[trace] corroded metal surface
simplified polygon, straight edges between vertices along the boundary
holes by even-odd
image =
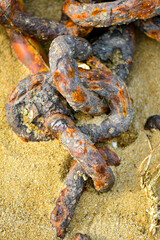
[[[96,38],[92,40],[92,42],[93,54],[98,57],[101,61],[111,69],[113,73],[117,75],[122,79],[125,81],[129,74],[133,64],[133,58],[135,50],[135,37],[134,28],[131,24],[127,26],[123,25],[124,26],[116,26],[103,30],[103,33],[96,40]],[[95,31],[95,36],[96,34],[96,29]]]
[[[25,66],[29,68],[33,73],[36,73],[44,71],[49,71],[48,62],[48,60],[44,50],[41,47],[37,40],[29,36],[25,36],[19,32],[13,29],[7,28],[6,30],[8,35],[10,39],[11,44],[17,56]]]
[[[21,30],[15,27],[12,21],[9,16],[12,13],[18,11],[22,11],[20,12],[25,13],[26,11],[24,4],[22,0],[13,0],[8,2],[3,0],[0,4],[0,22],[1,24],[1,19],[4,20],[3,26],[4,25],[6,25],[5,20],[8,24],[6,30],[7,33],[10,39],[11,44],[14,50],[18,57],[25,66],[29,68],[33,73],[37,73],[43,71],[47,71],[49,70],[48,65],[48,60],[44,50],[42,48],[36,39],[28,35],[24,35],[21,31]],[[6,9],[7,6],[7,11]]]
[[[114,185],[114,176],[108,165],[113,165],[118,166],[120,162],[118,156],[110,150],[106,148],[97,149],[87,135],[86,135],[79,130],[71,119],[72,116],[71,111],[67,104],[57,91],[56,87],[53,84],[51,73],[44,72],[42,73],[36,74],[21,81],[11,94],[7,105],[6,106],[8,120],[13,130],[25,141],[33,141],[48,140],[56,137],[61,140],[61,141],[71,154],[78,162],[75,162],[66,179],[66,188],[63,189],[57,202],[56,207],[52,213],[51,218],[52,225],[57,229],[57,235],[63,238],[73,215],[77,203],[82,193],[85,182],[87,179],[86,174],[91,177],[97,190],[102,192],[107,191]],[[59,114],[61,113],[66,115]]]
[[[63,115],[57,114],[53,115],[47,119],[46,124],[49,128],[51,132],[54,136],[58,137],[74,158],[80,163],[82,167],[85,171],[92,179],[94,182],[95,187],[97,191],[104,192],[108,191],[113,185],[115,179],[112,171],[107,165],[105,161],[105,160],[88,136],[80,131],[75,125],[71,119]]]
[[[54,209],[51,214],[51,221],[52,225],[56,228],[57,233],[57,237],[64,238],[65,234],[66,234],[67,228],[73,216],[75,209],[75,208],[84,188],[85,183],[87,179],[85,172],[80,165],[75,161],[72,166],[69,172],[65,181],[66,183],[66,187],[62,190],[58,199],[56,203],[56,207]]]
[[[11,92],[6,108],[8,121],[14,131],[25,141],[39,141],[57,138],[61,141],[71,154],[77,161],[71,170],[66,180],[66,187],[61,193],[51,217],[52,224],[57,230],[57,235],[64,238],[68,226],[74,213],[76,205],[82,193],[86,178],[86,174],[92,178],[96,190],[102,192],[106,192],[113,186],[115,179],[112,170],[108,165],[119,165],[119,160],[116,154],[106,148],[98,150],[92,141],[96,142],[102,140],[112,137],[126,130],[131,122],[134,112],[131,99],[125,84],[121,79],[116,76],[105,66],[93,58],[91,65],[97,66],[98,69],[85,70],[79,69],[74,58],[81,60],[87,59],[91,54],[91,46],[86,40],[69,36],[63,36],[56,39],[52,44],[50,51],[50,57],[52,76],[50,72],[44,72],[33,75],[21,81],[15,89]],[[101,132],[99,131],[99,126],[90,125],[82,126],[78,128],[73,121],[74,117],[70,108],[65,99],[65,97],[71,106],[76,106],[76,110],[80,110],[88,108],[87,112],[91,109],[90,113],[95,115],[99,114],[96,107],[92,110],[94,102],[89,95],[87,102],[83,106],[82,95],[78,93],[79,82],[85,95],[90,94],[97,98],[99,96],[99,101],[97,106],[104,111],[110,107],[110,114],[100,126]],[[61,91],[60,86],[64,87],[65,83],[68,84],[66,89],[70,99],[75,101],[73,105],[62,91],[63,98],[57,90]],[[102,98],[107,101],[104,109]],[[78,84],[74,79],[78,76]],[[102,71],[98,68],[103,65]],[[93,135],[88,131],[92,131]],[[116,127],[116,132],[113,127]],[[75,96],[81,96],[76,98]]]
[[[139,21],[136,23],[139,28],[149,37],[158,40],[156,41],[160,41],[160,16],[157,16],[150,19],[144,20]]]
[[[119,0],[112,2],[106,2],[93,4],[87,3],[79,3],[74,0],[66,0],[65,4],[63,8],[64,13],[68,15],[74,22],[82,26],[107,27],[113,25],[124,24],[132,22],[138,19],[146,19],[151,18],[160,14],[160,0]]]
[[[110,165],[118,166],[120,161],[117,155],[107,148],[101,148],[95,147],[94,143],[114,137],[127,130],[133,118],[134,112],[132,101],[124,80],[127,76],[131,68],[134,50],[134,35],[131,28],[121,27],[112,28],[102,36],[103,42],[99,39],[92,42],[92,46],[84,39],[71,36],[60,36],[53,41],[50,50],[50,60],[51,72],[44,72],[33,75],[21,81],[15,89],[11,93],[6,107],[8,120],[13,130],[25,141],[46,141],[54,138],[58,138],[68,150],[76,161],[74,163],[65,181],[66,185],[56,203],[56,206],[51,215],[51,219],[52,225],[57,229],[57,236],[64,238],[66,232],[75,210],[78,201],[81,195],[88,176],[92,178],[96,190],[103,192],[110,190],[114,183],[115,179],[112,171]],[[79,26],[67,17],[63,15],[61,22],[57,22],[38,18],[26,13],[23,5],[16,5],[23,1],[1,1],[0,22],[7,27],[11,27],[8,31],[13,42],[25,45],[23,37],[19,32],[29,33],[31,37],[36,34],[37,37],[44,39],[51,39],[61,34],[86,35],[93,29]],[[79,127],[75,126],[73,108],[75,112],[80,110],[86,114],[96,115],[106,113],[106,119],[99,124],[84,124]],[[91,56],[92,52],[103,61],[107,61],[107,57],[112,55],[115,47],[120,50],[123,61],[116,73],[120,75],[123,79],[116,75],[95,57]],[[119,11],[126,14],[127,4],[131,4],[132,8],[137,1],[127,1],[126,6],[122,0],[118,8],[113,9],[113,17]],[[147,16],[146,9],[150,9],[150,15],[157,14],[158,6],[156,3],[153,7],[144,5],[144,15]],[[78,67],[76,60],[87,61],[91,68],[90,70],[85,70]],[[104,60],[102,54],[103,47],[106,53],[110,47],[111,51]],[[81,234],[77,234],[76,239],[90,239],[89,237]],[[132,19],[126,17],[127,21],[134,21],[140,16],[132,14]],[[110,3],[110,7],[115,4],[119,3],[119,0],[114,3]],[[19,30],[16,33],[12,32],[13,28]],[[94,15],[100,15],[100,12],[95,11]],[[128,52],[123,46],[128,45]],[[41,65],[41,57],[37,62]],[[34,72],[42,71],[43,67],[36,71]],[[91,0],[81,1],[88,3]],[[36,60],[36,56],[34,56],[32,61]],[[74,1],[70,1],[71,7]],[[115,24],[113,19],[111,26]],[[25,49],[29,52],[29,46]],[[75,6],[80,6],[78,2]],[[32,65],[29,61],[27,65]],[[120,7],[123,3],[124,8]],[[25,55],[22,54],[22,60]],[[101,49],[102,42],[104,44]],[[35,68],[33,65],[33,73]]]
[[[111,112],[106,118],[99,126],[95,124],[85,124],[84,126],[80,126],[80,129],[92,138],[95,142],[104,140],[118,135],[123,132],[127,130],[133,118],[134,112],[130,95],[124,81],[110,71],[107,72],[99,70],[83,70],[80,78],[79,75],[78,67],[74,59],[76,55],[80,59],[86,59],[90,53],[90,46],[83,40],[76,38],[68,36],[61,36],[53,41],[50,50],[50,63],[52,74],[58,89],[61,93],[67,100],[74,110],[79,110],[85,113],[89,113],[92,115],[97,115],[102,113],[106,111],[101,103],[103,103],[102,100],[106,99],[111,111]],[[88,91],[85,86],[88,84],[85,82],[89,82],[89,87],[94,91]],[[98,93],[101,98],[97,99],[96,93]],[[76,48],[76,43],[79,48]],[[87,57],[84,55],[87,54]]]
[[[48,134],[46,128],[44,124],[47,113],[48,115],[52,112],[57,113],[62,113],[71,116],[71,111],[67,105],[66,101],[62,98],[54,85],[52,80],[52,76],[50,72],[42,72],[44,73],[39,73],[26,78],[19,83],[16,88],[15,87],[9,97],[8,103],[6,104],[7,118],[9,123],[16,134],[26,141],[37,141],[48,140],[52,138],[52,136]]]
[[[17,0],[11,0],[9,1],[2,1],[0,4],[0,24],[2,24],[6,27],[12,28],[10,27],[14,26],[17,28],[22,32],[29,34],[30,37],[34,36],[41,39],[47,40],[51,40],[60,35],[69,35],[69,34],[77,36],[84,36],[88,34],[92,29],[92,27],[90,28],[83,27],[79,26],[72,21],[71,19],[65,18],[65,20],[61,21],[55,21],[37,17],[30,14],[25,11],[25,8],[23,8],[23,3],[22,3],[20,7],[19,6],[19,2],[23,2],[21,1]]]

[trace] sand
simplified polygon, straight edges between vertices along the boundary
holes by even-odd
[[[134,58],[134,65],[128,80],[129,89],[134,102],[136,113],[132,124],[128,131],[117,138],[105,143],[121,157],[121,165],[113,169],[116,178],[116,182],[113,188],[110,192],[101,194],[95,191],[91,179],[87,184],[86,188],[78,204],[72,221],[68,229],[66,240],[73,239],[76,232],[88,233],[93,240],[131,240],[135,239],[150,240],[156,240],[160,239],[160,231],[157,227],[156,235],[152,236],[149,231],[151,223],[156,224],[157,203],[160,198],[160,177],[155,167],[159,165],[160,155],[160,131],[145,131],[143,127],[148,116],[155,114],[160,114],[160,43],[147,37],[139,31],[137,31],[137,41],[136,52]],[[1,150],[0,154],[1,166],[1,218],[0,239],[6,240],[7,239],[43,240],[58,239],[55,232],[50,223],[50,214],[54,207],[60,192],[64,186],[64,180],[73,159],[58,140],[37,143],[29,142],[23,142],[11,129],[7,121],[6,116],[5,106],[9,94],[12,88],[16,86],[19,81],[31,73],[17,58],[10,45],[10,43],[4,28],[0,26],[0,98],[1,102],[0,107],[0,140]],[[60,5],[63,1],[50,1],[30,0],[26,2],[28,10],[39,16],[45,16],[52,19],[60,18]],[[151,151],[149,142],[154,150],[151,157],[149,167],[144,180],[145,186],[142,190],[141,181],[140,166],[145,157],[149,155]],[[152,188],[148,190],[152,182],[153,182]],[[144,169],[145,161],[141,168]]]

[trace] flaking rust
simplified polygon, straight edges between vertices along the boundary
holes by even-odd
[[[154,17],[150,19],[138,21],[137,20],[136,24],[147,36],[154,39],[158,41],[160,41],[160,16],[155,16],[157,17]]]
[[[95,124],[85,124],[79,127],[83,133],[87,134],[94,142],[103,141],[118,135],[127,130],[134,116],[134,111],[132,101],[127,87],[123,80],[109,70],[103,71],[99,69],[83,70],[78,68],[75,58],[86,60],[90,55],[90,45],[84,39],[76,38],[72,36],[60,36],[53,41],[50,48],[50,65],[53,78],[58,89],[75,111],[78,110],[93,115],[99,115],[107,111],[108,105],[110,109],[110,114],[106,115],[106,119],[99,126]],[[81,98],[76,99],[74,96],[79,93],[81,88]],[[75,93],[71,95],[72,91]],[[55,53],[59,52],[59,54]]]
[[[105,192],[111,189],[114,183],[115,179],[112,171],[109,165],[118,166],[121,162],[116,154],[107,148],[100,148],[93,145],[97,142],[114,137],[127,130],[133,118],[134,112],[132,101],[126,85],[122,79],[115,74],[96,58],[92,56],[92,46],[84,39],[71,36],[60,36],[53,41],[50,50],[50,62],[51,72],[47,71],[48,67],[42,62],[41,53],[33,56],[33,62],[38,66],[43,66],[38,69],[34,66],[32,70],[35,74],[21,81],[15,89],[11,93],[6,107],[8,121],[14,131],[25,141],[45,141],[56,138],[60,140],[68,150],[75,160],[69,172],[65,181],[66,185],[56,203],[56,206],[51,215],[51,221],[57,232],[57,236],[64,238],[66,232],[75,210],[78,201],[82,193],[87,178],[91,177],[97,190],[101,192]],[[0,23],[9,29],[12,42],[19,43],[27,38],[24,34],[44,39],[51,39],[61,34],[86,35],[91,31],[92,27],[87,28],[79,26],[66,16],[63,16],[60,22],[57,22],[35,17],[25,12],[24,6],[20,0],[10,0],[0,2]],[[77,127],[74,121],[74,112],[81,111],[86,114],[97,115],[106,114],[106,118],[100,125],[92,124],[87,124]],[[78,67],[77,60],[86,61],[90,64],[91,69],[87,70]],[[35,47],[28,40],[21,45],[28,46],[24,51],[33,53]],[[77,234],[76,239],[90,239],[87,235]],[[94,2],[96,1],[84,0],[80,2]],[[36,73],[44,69],[43,64],[46,72]],[[21,62],[25,55],[24,52],[21,56]],[[37,55],[39,57],[38,64],[36,61]],[[33,64],[28,61],[28,67]],[[29,47],[33,47],[30,52]],[[95,10],[94,14],[99,13]],[[13,29],[18,32],[12,32]],[[121,35],[125,36],[125,32]]]
[[[108,165],[119,165],[119,160],[117,155],[106,149],[98,150],[91,141],[88,136],[81,132],[75,125],[70,117],[73,118],[71,110],[62,96],[60,96],[54,83],[50,72],[43,72],[31,76],[21,81],[18,85],[12,92],[10,95],[9,100],[6,106],[8,120],[13,130],[25,141],[38,141],[56,138],[60,139],[67,148],[71,154],[78,162],[75,162],[66,180],[66,188],[62,191],[51,217],[52,223],[57,230],[57,234],[62,238],[64,238],[65,233],[73,215],[77,203],[82,193],[83,188],[88,175],[91,176],[98,191],[107,191],[114,185],[114,176]]]
[[[51,214],[51,222],[57,232],[57,236],[61,238],[64,238],[68,227],[71,220],[73,216],[77,203],[81,196],[87,179],[85,172],[80,165],[75,161],[72,166],[65,180],[66,186],[61,192],[59,197],[56,203],[56,206]]]
[[[31,37],[35,36],[33,37],[39,38],[45,40],[52,40],[56,37],[60,35],[68,35],[83,36],[87,35],[91,30],[92,32],[92,27],[82,27],[76,24],[70,19],[66,16],[65,18],[60,21],[49,20],[44,18],[40,18],[30,14],[26,12],[24,6],[20,0],[4,0],[0,2],[0,24],[4,25],[5,27],[12,28],[13,26],[18,29],[22,32],[29,35]]]
[[[100,36],[96,37],[95,38],[93,33],[93,37],[91,40],[92,47],[93,51],[93,54],[108,67],[112,70],[113,73],[117,75],[125,82],[131,70],[133,63],[133,58],[135,50],[135,38],[134,25],[130,24],[126,26],[125,25],[119,26],[114,26],[106,29],[102,29],[100,33]],[[96,29],[94,29],[95,35],[96,36]]]
[[[86,181],[88,177],[88,175],[91,176],[94,182],[95,186],[98,191],[108,191],[112,186],[114,182],[114,177],[109,167],[106,167],[111,165],[118,166],[120,163],[118,156],[113,152],[107,148],[96,148],[93,154],[93,146],[90,141],[90,146],[83,143],[83,139],[88,137],[78,131],[71,121],[63,116],[58,115],[49,118],[46,123],[49,127],[50,132],[54,135],[56,135],[69,150],[71,154],[77,161],[74,162],[69,172],[65,181],[66,187],[61,191],[60,196],[56,202],[56,206],[51,215],[51,223],[56,229],[58,238],[64,238],[67,229],[74,213],[76,205],[81,195]],[[79,136],[70,136],[70,131],[75,133]],[[78,150],[81,148],[81,151]]]
[[[151,18],[160,14],[160,1],[158,0],[121,0],[110,2],[108,5],[108,2],[96,3],[97,4],[83,3],[78,3],[77,1],[73,0],[66,0],[65,4],[63,8],[64,13],[68,15],[74,22],[82,26],[89,27],[89,26],[100,27],[108,27],[112,25],[125,24],[129,24],[127,23],[133,22],[139,19],[143,19],[142,20]]]
[[[60,140],[72,155],[76,161],[73,165],[66,179],[66,187],[62,191],[51,216],[51,221],[57,232],[57,236],[64,238],[66,232],[73,215],[77,203],[81,195],[88,176],[92,178],[96,189],[101,192],[108,191],[113,186],[115,179],[112,171],[109,165],[118,166],[120,162],[116,154],[106,148],[104,149],[99,149],[95,147],[94,142],[101,140],[100,132],[97,138],[97,132],[92,128],[93,135],[86,135],[86,130],[80,130],[73,121],[74,117],[73,110],[80,111],[94,115],[98,115],[108,110],[113,105],[120,115],[128,115],[131,122],[133,110],[132,104],[127,90],[122,90],[126,88],[125,84],[121,82],[121,86],[117,77],[106,67],[97,60],[91,64],[99,67],[88,71],[82,69],[78,69],[75,59],[82,60],[87,60],[92,52],[90,44],[86,40],[69,36],[64,36],[58,38],[54,41],[50,50],[51,72],[45,72],[37,73],[21,81],[15,89],[11,92],[6,108],[8,121],[14,131],[25,141],[45,141],[56,138]],[[5,20],[8,25],[8,17],[10,18],[9,22],[17,26],[14,21],[15,13],[24,9],[18,9],[20,6],[11,1],[13,9],[10,16],[8,12],[3,9]],[[124,130],[122,126],[120,131],[114,132],[113,126],[109,127],[110,138]],[[67,78],[66,84],[67,96],[59,89]],[[20,41],[17,37],[20,32],[16,32],[16,38],[11,32],[12,41]],[[52,57],[56,58],[54,63],[59,64],[60,68],[56,69],[52,61]],[[114,97],[112,93],[116,87],[118,95]],[[59,49],[60,56],[56,54]],[[74,81],[77,76],[78,82]],[[115,114],[112,110],[110,115]],[[107,139],[108,135],[102,137]],[[38,63],[41,64],[41,57]],[[58,60],[62,58],[62,63]],[[33,60],[37,58],[34,55]],[[98,69],[101,66],[103,70]],[[39,71],[34,69],[31,71]],[[73,109],[67,104],[69,103]],[[109,87],[107,91],[106,87]]]
[[[73,215],[77,203],[82,193],[86,180],[86,176],[91,176],[97,191],[105,192],[111,189],[115,180],[112,170],[108,165],[118,166],[120,162],[116,154],[107,149],[99,149],[95,147],[94,142],[103,140],[121,133],[128,127],[132,119],[134,112],[131,99],[127,88],[124,82],[110,71],[107,67],[103,67],[104,70],[96,69],[87,70],[79,69],[74,58],[81,60],[86,60],[91,54],[91,46],[85,39],[77,38],[70,36],[63,36],[57,38],[52,44],[50,51],[50,56],[51,72],[44,72],[33,75],[21,81],[15,89],[11,93],[6,107],[8,120],[13,130],[25,141],[46,141],[50,139],[58,138],[65,146],[76,161],[70,171],[66,179],[66,187],[62,191],[51,216],[52,225],[56,228],[58,237],[64,238],[67,229]],[[85,128],[76,126],[74,122],[74,116],[73,111],[69,105],[76,106],[76,110],[82,110],[86,111],[86,106],[92,115],[94,110],[96,115],[100,114],[103,107],[102,97],[106,102],[106,108],[110,107],[110,115],[106,116],[105,124],[98,127],[86,125],[89,131],[92,131],[93,135],[88,133]],[[83,90],[84,94],[89,96],[87,102],[79,98],[74,98],[72,93],[77,91],[79,82]],[[69,99],[62,92],[61,96],[60,84],[68,86],[66,88]],[[89,101],[93,98],[89,94],[99,100],[97,107],[93,108],[94,102]],[[94,65],[94,57],[91,65],[98,66],[103,66],[97,59]],[[78,77],[78,84],[74,80]],[[74,100],[74,104],[71,104],[71,100]],[[99,113],[95,109],[101,109]],[[99,133],[96,128],[100,129]],[[73,96],[69,97],[69,93]],[[59,53],[57,56],[57,49]]]

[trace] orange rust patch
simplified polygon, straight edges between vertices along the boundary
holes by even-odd
[[[69,19],[67,22],[67,23],[66,27],[69,28],[75,27],[76,25],[73,21]]]
[[[78,132],[77,131],[77,129],[75,128],[67,128],[67,135],[71,138],[73,138],[74,133]]]
[[[63,80],[62,79],[61,73],[57,70],[58,71],[55,71],[54,77],[55,81],[59,81],[59,79]]]
[[[103,12],[106,12],[106,9],[104,9],[96,8],[92,13],[93,16],[95,16]]]
[[[84,153],[85,155],[88,151],[88,148],[86,147],[84,147]]]
[[[108,106],[104,106],[102,109],[104,113],[108,113],[109,111],[109,107]]]
[[[124,97],[124,92],[121,88],[119,91],[119,96]]]
[[[84,103],[85,101],[83,88],[82,88],[78,86],[76,91],[73,93],[72,92],[72,96],[74,100],[75,101],[79,103]]]
[[[99,191],[104,187],[104,182],[100,181],[102,180],[98,180],[94,182],[95,186],[98,192]]]
[[[74,21],[79,20],[83,19],[83,17],[86,18],[88,17],[86,13],[82,13],[81,15],[79,14],[75,15],[77,14],[71,15],[74,17],[72,18],[76,20]]]
[[[13,29],[7,29],[7,32],[10,38],[12,46],[21,62],[27,66],[32,72],[32,73],[36,73],[49,70],[48,66],[46,64],[48,60],[44,52],[41,47],[37,41],[30,37],[21,35],[21,34]]]
[[[85,12],[80,15],[80,16],[85,19],[86,18],[88,17],[87,12]]]
[[[125,103],[123,106],[123,115],[126,116],[127,114],[127,108]]]
[[[74,78],[75,76],[75,68],[74,68],[69,65],[68,74],[69,79],[70,78]]]
[[[150,31],[150,33],[145,33],[150,37],[156,39],[158,41],[160,41],[160,32],[158,31]]]
[[[62,202],[64,198],[65,199],[67,195],[68,195],[70,190],[68,189],[70,188],[64,188],[61,192],[60,200],[61,198]]]
[[[103,12],[107,12],[107,9],[102,9],[101,11]]]
[[[58,70],[56,70],[54,76],[55,77],[59,77],[61,74],[62,73]]]
[[[82,110],[86,113],[87,113],[91,110],[89,109],[91,108],[87,107]]]
[[[56,81],[58,91],[61,92],[61,93],[63,96],[62,91],[63,87],[64,89],[64,84],[66,87],[69,83],[69,81],[67,77],[63,74],[57,70],[56,72],[55,70],[55,73],[53,77],[54,77],[55,83]]]
[[[17,99],[17,92],[15,91],[17,88],[18,87],[14,87],[9,95],[8,100],[8,104],[12,103],[14,100],[14,103]]]
[[[3,0],[2,0],[1,5],[1,7],[2,11],[6,12],[7,6],[6,2]]]
[[[82,37],[87,35],[91,32],[93,28],[91,27],[82,27],[76,24],[71,20],[70,19],[66,21],[66,27],[69,31],[70,29],[70,34],[71,34],[75,36],[80,36]]]
[[[126,103],[125,92],[121,89],[119,92],[119,97],[120,99],[123,103],[123,115],[126,116],[127,112],[127,107]]]
[[[25,142],[29,142],[29,139],[26,137],[21,137],[21,141],[22,140]]]
[[[100,174],[100,175],[105,173],[105,168],[102,164],[101,166],[96,166],[95,169],[96,173]]]

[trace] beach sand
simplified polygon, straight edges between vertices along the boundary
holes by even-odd
[[[154,217],[156,223],[157,202],[160,198],[160,175],[158,179],[156,168],[160,161],[160,131],[145,131],[144,126],[146,119],[151,115],[160,114],[160,44],[154,40],[150,39],[141,32],[137,30],[137,39],[136,50],[134,58],[134,65],[128,79],[128,84],[136,112],[133,122],[128,131],[115,139],[106,142],[106,145],[116,152],[119,156],[121,160],[121,165],[116,168],[112,168],[114,172],[116,180],[115,184],[112,190],[106,193],[98,193],[93,187],[92,181],[89,180],[76,209],[74,216],[70,225],[65,240],[74,239],[75,233],[79,232],[89,234],[92,240],[156,240],[160,239],[160,228],[153,237],[149,232]],[[46,142],[23,142],[12,130],[7,122],[5,106],[9,94],[19,81],[27,76],[31,73],[17,58],[10,45],[10,43],[4,28],[0,26],[0,128],[0,140],[1,150],[0,154],[1,166],[1,218],[0,239],[5,240],[15,239],[26,240],[45,240],[58,239],[54,230],[50,222],[50,214],[54,207],[60,192],[65,185],[64,180],[73,160],[69,153],[64,148],[62,144],[57,140]],[[27,9],[38,16],[45,16],[46,18],[57,19],[60,17],[60,6],[63,1],[51,1],[29,0],[27,3]],[[146,187],[142,190],[141,181],[140,166],[145,157],[149,155],[151,151],[149,143],[151,144],[153,151],[148,171],[148,176],[145,180]],[[153,178],[157,178],[149,191]],[[145,162],[142,166],[144,170]]]

